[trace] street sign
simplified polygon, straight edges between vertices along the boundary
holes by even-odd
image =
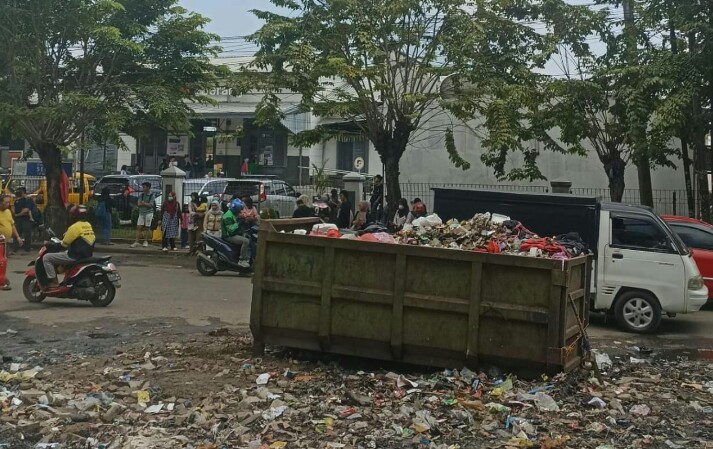
[[[25,161],[13,160],[12,167],[12,174],[16,176],[20,176],[41,177],[45,176],[45,170],[41,161],[37,160],[29,160]],[[72,162],[62,162],[62,169],[64,170],[68,177],[71,177],[73,172],[73,166]]]
[[[354,166],[357,171],[361,171],[364,167],[364,159],[361,157],[357,157],[354,161]]]

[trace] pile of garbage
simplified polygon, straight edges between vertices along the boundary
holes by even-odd
[[[439,216],[435,214],[417,219],[395,235],[379,230],[374,232],[342,234],[334,224],[317,224],[308,235],[316,237],[351,239],[374,242],[411,245],[500,254],[505,254],[563,260],[589,253],[588,247],[576,232],[559,236],[542,238],[528,229],[520,222],[498,214],[483,213],[461,222],[453,219],[444,224]],[[294,232],[303,235],[308,234],[303,229]]]
[[[576,233],[549,238],[542,238],[528,229],[520,222],[498,214],[483,213],[461,222],[453,219],[444,224],[436,214],[414,221],[413,225],[399,232],[396,239],[397,243],[424,246],[501,254],[505,254],[556,259],[567,259],[587,253],[587,246]]]
[[[323,448],[412,448],[449,449],[478,447],[499,448],[679,448],[706,447],[713,438],[713,374],[707,361],[660,360],[651,355],[596,355],[604,371],[602,384],[589,370],[526,381],[492,367],[477,372],[466,368],[435,371],[407,366],[390,366],[383,370],[375,362],[359,361],[359,369],[344,368],[357,362],[351,359],[309,360],[310,355],[280,351],[259,359],[250,357],[250,341],[248,337],[216,334],[188,344],[171,343],[163,347],[149,346],[123,352],[107,358],[83,359],[42,367],[26,362],[5,363],[0,375],[0,448],[182,448],[205,449],[239,448],[262,449]]]

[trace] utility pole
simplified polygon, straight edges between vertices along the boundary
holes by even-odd
[[[652,187],[650,162],[645,145],[641,145],[646,133],[646,124],[638,123],[633,124],[638,131],[635,136],[633,144],[634,161],[637,167],[640,203],[653,208]],[[634,8],[635,0],[623,0],[624,16],[624,30],[626,46],[626,58],[630,66],[638,66],[639,62],[637,40],[637,34],[634,13]]]
[[[79,204],[84,204],[84,169],[85,147],[85,135],[83,131],[82,134],[80,149],[80,156],[79,175],[80,173],[79,182]]]

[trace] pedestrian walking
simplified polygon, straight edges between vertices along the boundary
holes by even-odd
[[[337,224],[338,228],[343,229],[347,229],[351,228],[353,217],[352,206],[348,198],[348,193],[345,189],[340,192],[340,204],[338,212],[337,220]]]
[[[130,246],[133,248],[138,246],[143,234],[144,238],[143,248],[149,246],[148,240],[151,238],[151,225],[153,221],[154,214],[156,207],[155,194],[150,191],[151,186],[151,182],[144,182],[142,186],[143,191],[139,196],[137,203],[139,211],[137,223],[136,241]]]
[[[113,206],[108,187],[104,187],[101,192],[100,198],[95,209],[95,216],[98,220],[98,224],[101,230],[102,240],[105,245],[114,245],[111,241],[112,225],[113,227],[112,218],[112,206]]]
[[[9,242],[11,238],[14,238],[16,242],[20,245],[24,244],[23,240],[18,233],[16,228],[12,212],[10,209],[10,199],[9,195],[2,195],[0,198],[0,235],[4,236],[6,242]],[[4,285],[0,288],[3,290],[11,290],[9,280],[6,280]]]
[[[315,216],[314,210],[309,203],[309,199],[306,195],[302,195],[297,199],[296,204],[297,206],[293,214],[293,218],[309,218]]]
[[[189,208],[188,204],[184,204],[182,209],[181,222],[181,245],[182,249],[189,249],[188,242],[188,228],[190,220],[190,215]]]
[[[162,204],[159,224],[163,234],[162,245],[162,249],[164,252],[169,251],[169,246],[172,251],[177,251],[175,240],[179,233],[179,229],[181,217],[181,213],[180,206],[176,200],[176,196],[175,192],[170,192],[167,196],[166,201]]]
[[[197,243],[201,237],[203,222],[205,215],[206,207],[199,198],[197,191],[191,194],[191,201],[189,204],[189,213],[188,236],[189,254],[191,255],[195,254],[197,247]]]
[[[15,222],[18,233],[23,240],[22,248],[26,253],[30,253],[32,230],[34,226],[34,222],[33,213],[36,209],[36,205],[28,195],[25,187],[20,187],[17,191],[18,198],[16,198],[14,206],[15,212]],[[14,246],[14,251],[19,251],[20,246],[16,242]]]
[[[223,216],[223,212],[220,207],[220,201],[217,199],[212,199],[210,207],[206,213],[204,219],[204,228],[205,232],[212,236],[220,238],[221,236],[221,228]]]

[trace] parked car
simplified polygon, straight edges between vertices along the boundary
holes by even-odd
[[[98,200],[104,187],[109,188],[109,192],[116,208],[120,213],[128,215],[137,204],[139,195],[142,191],[142,184],[145,182],[151,182],[151,192],[155,193],[157,197],[157,207],[161,206],[162,178],[158,175],[106,175],[99,180],[94,187],[94,192],[93,199]],[[126,204],[123,196],[127,185],[130,192],[128,204],[129,210],[126,210]]]
[[[191,197],[191,193],[196,192],[200,196],[205,195],[210,198],[216,195],[222,195],[229,181],[237,180],[234,178],[206,178],[202,179],[189,179],[184,181],[183,186],[183,197],[184,195],[183,204],[189,204]]]
[[[703,278],[705,283],[709,290],[709,301],[713,300],[713,225],[700,220],[686,217],[674,216],[662,216],[669,226],[692,251],[693,257]]]
[[[284,181],[277,179],[265,177],[253,178],[242,178],[229,181],[223,191],[222,200],[227,202],[235,193],[241,196],[250,195],[260,211],[266,206],[278,212],[281,218],[291,217],[295,209],[295,203],[296,199],[299,195],[292,186]]]

